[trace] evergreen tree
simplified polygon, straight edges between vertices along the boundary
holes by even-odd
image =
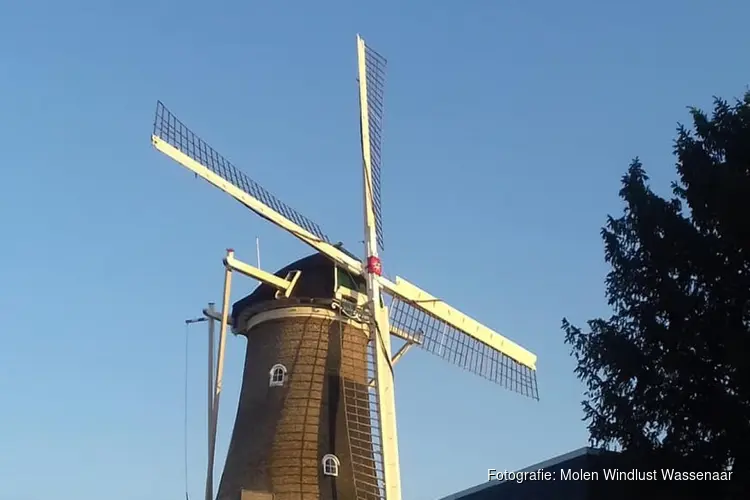
[[[679,125],[674,149],[677,160],[677,181],[672,184],[672,198],[663,198],[651,191],[643,164],[635,158],[622,180],[620,195],[626,206],[620,218],[609,217],[602,231],[606,260],[611,267],[606,279],[606,296],[613,312],[610,318],[588,320],[586,332],[563,319],[565,339],[577,361],[576,374],[587,386],[583,408],[594,446],[617,447],[632,456],[688,461],[691,467],[700,470],[733,469],[733,488],[738,488],[737,480],[747,481],[750,461],[750,92],[733,104],[715,98],[712,116],[691,107],[692,129]]]

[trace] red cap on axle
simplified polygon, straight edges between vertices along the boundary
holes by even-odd
[[[382,265],[380,259],[376,256],[370,256],[367,260],[367,270],[368,272],[379,276],[382,275]]]

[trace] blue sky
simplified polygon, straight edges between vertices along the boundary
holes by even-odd
[[[544,1],[218,2],[0,0],[0,229],[0,310],[3,320],[0,353],[0,500],[40,500],[52,489],[59,500],[119,500],[181,498],[185,491],[183,443],[184,318],[196,316],[208,300],[220,301],[224,248],[232,246],[240,258],[253,261],[255,238],[260,237],[263,268],[276,269],[309,250],[153,150],[149,141],[156,99],[161,99],[188,125],[260,183],[352,247],[362,238],[354,38],[358,32],[389,59],[383,185],[387,273],[402,275],[539,354],[540,403],[523,399],[422,352],[409,353],[397,369],[397,396],[404,499],[431,500],[485,480],[487,468],[519,468],[587,444],[580,403],[582,391],[559,326],[563,315],[578,323],[607,310],[603,295],[604,262],[599,232],[607,213],[619,212],[618,181],[633,156],[640,155],[659,191],[672,179],[672,144],[677,120],[688,120],[686,105],[710,106],[711,95],[738,96],[750,80],[747,62],[749,4],[737,1]],[[188,452],[190,498],[201,498],[205,469],[205,341],[203,325],[191,330],[189,347]],[[244,349],[243,340],[230,337],[218,449],[218,479],[236,406]],[[235,301],[255,285],[249,280],[236,280]]]

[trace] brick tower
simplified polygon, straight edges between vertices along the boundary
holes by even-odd
[[[261,284],[253,293],[234,304],[232,311],[233,330],[247,338],[246,358],[237,414],[218,493],[218,500],[347,500],[357,498],[378,498],[374,488],[376,465],[373,456],[373,432],[368,394],[368,383],[372,376],[368,350],[368,326],[344,316],[334,305],[334,285],[343,279],[356,286],[351,277],[344,275],[325,257],[316,253],[292,264],[275,273],[280,277],[292,270],[302,271],[291,298],[274,299],[275,289]]]

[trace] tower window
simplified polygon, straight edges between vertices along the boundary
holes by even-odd
[[[269,373],[270,377],[269,386],[272,387],[279,387],[284,385],[287,372],[287,370],[285,366],[281,364],[275,364],[271,369]]]
[[[322,461],[323,471],[324,475],[336,477],[339,473],[340,463],[338,459],[334,454],[328,454],[323,457]]]

